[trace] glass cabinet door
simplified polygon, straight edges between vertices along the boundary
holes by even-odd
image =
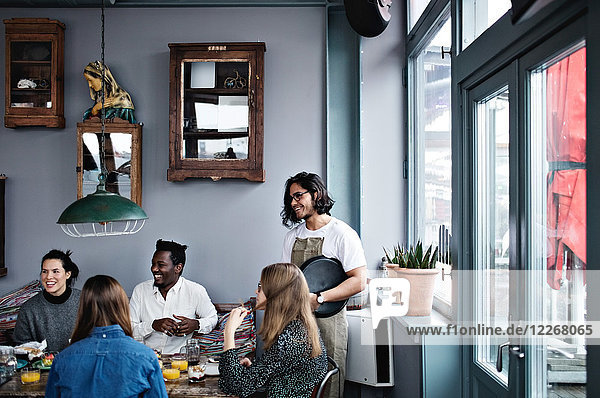
[[[6,34],[6,55],[7,59],[5,74],[5,126],[11,128],[27,126],[38,126],[64,128],[65,124],[63,96],[64,88],[63,78],[64,74],[64,33],[65,25],[59,21],[45,18],[14,18],[4,21]]]
[[[265,178],[263,167],[263,73],[265,43],[221,43],[217,44],[169,44],[171,52],[170,83],[170,151],[168,181],[182,181],[187,178],[210,178],[217,180],[224,178],[244,178],[250,181],[264,182]]]

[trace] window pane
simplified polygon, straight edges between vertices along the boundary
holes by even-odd
[[[586,311],[586,289],[585,278],[586,256],[586,51],[581,45],[535,69],[530,75],[531,143],[531,174],[530,178],[531,194],[531,241],[530,260],[534,271],[531,286],[533,297],[545,297],[540,302],[533,300],[532,316],[542,324],[571,323],[578,326],[584,324]],[[531,357],[530,396],[585,396],[586,356],[585,337],[571,334],[562,338],[547,338]]]
[[[451,45],[451,21],[449,18],[434,35],[417,57],[411,60],[413,94],[411,102],[413,146],[412,150],[414,183],[412,199],[414,240],[421,239],[426,247],[431,244],[440,248],[440,267],[446,266],[446,273],[450,267],[449,248],[451,225],[451,171],[452,167],[451,152],[451,63],[449,54],[442,57],[442,46],[447,50]],[[436,287],[436,296],[449,303],[451,302],[451,278],[442,278],[440,273]]]
[[[413,28],[427,6],[431,0],[408,0],[408,26],[409,32]]]
[[[508,11],[511,9],[511,0],[462,0],[462,50],[467,47],[478,37]]]
[[[476,277],[475,286],[475,323],[493,327],[507,325],[509,310],[509,274],[508,247],[509,225],[509,109],[508,88],[504,88],[486,99],[476,104],[475,120],[475,199],[475,260]],[[478,335],[476,339],[475,357],[478,364],[500,378],[506,386],[508,374],[508,358],[503,358],[503,371],[499,375],[495,369],[497,347],[507,339],[502,336],[486,336]],[[503,354],[507,356],[507,350],[503,350]]]

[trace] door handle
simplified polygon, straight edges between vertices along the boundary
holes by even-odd
[[[499,345],[498,344],[497,352],[496,369],[498,372],[502,372],[503,367],[502,358],[502,349],[509,346],[510,343],[511,342],[507,341],[503,343]]]
[[[501,373],[503,368],[502,353],[502,349],[509,346],[511,342],[507,341],[498,346],[497,355],[496,366],[496,370]],[[509,348],[509,355],[515,355],[519,359],[523,359],[526,355],[520,351],[520,347],[518,345],[514,345]]]

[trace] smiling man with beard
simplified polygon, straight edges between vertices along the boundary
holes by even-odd
[[[142,282],[135,287],[130,301],[130,306],[134,337],[142,337],[146,345],[167,354],[179,352],[193,332],[208,333],[214,328],[217,322],[217,312],[204,287],[181,276],[186,260],[185,251],[188,247],[172,241],[164,241],[159,239],[156,243],[156,248],[152,260],[151,271],[154,276],[153,280]]]
[[[281,214],[283,225],[291,229],[286,235],[284,241],[281,262],[290,262],[300,267],[305,261],[320,255],[340,261],[348,279],[331,289],[311,294],[311,304],[314,311],[323,303],[344,300],[366,288],[366,260],[359,236],[349,225],[329,214],[334,203],[322,179],[314,173],[301,172],[287,180],[284,193],[284,207]],[[317,318],[317,322],[329,356],[333,357],[340,369],[339,373],[325,391],[325,397],[334,397],[343,396],[343,382],[345,375],[345,368],[347,348],[347,330],[346,311],[344,310],[328,318]],[[343,381],[339,384],[337,377]]]

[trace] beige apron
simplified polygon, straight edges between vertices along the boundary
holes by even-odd
[[[346,308],[338,313],[328,318],[316,318],[317,323],[328,355],[333,358],[339,367],[340,371],[337,375],[333,376],[330,383],[324,392],[324,397],[333,398],[343,397],[345,374],[348,336],[346,316]],[[308,259],[321,255],[324,238],[308,237],[310,238],[296,238],[292,249],[291,262],[299,267]]]

